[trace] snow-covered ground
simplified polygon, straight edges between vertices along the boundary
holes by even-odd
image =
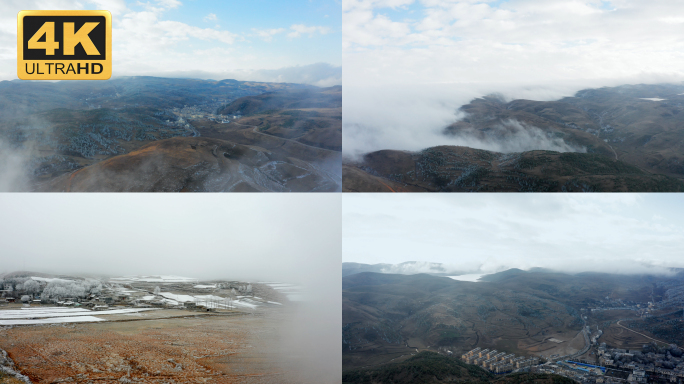
[[[39,307],[37,308],[22,308],[18,310],[0,310],[0,325],[17,325],[40,324],[75,322],[82,322],[101,321],[106,320],[98,317],[105,315],[124,314],[155,310],[158,308],[128,308],[111,310],[93,311],[87,309],[75,308],[53,307]]]
[[[175,294],[168,292],[160,292],[160,296],[180,303],[189,302],[195,302],[196,300],[194,296],[188,295]]]
[[[217,288],[217,285],[215,284],[211,285],[197,285],[193,286],[193,288],[202,289],[213,289]]]
[[[98,318],[94,316],[80,316],[76,317],[63,317],[41,318],[33,319],[11,320],[0,320],[0,325],[32,325],[45,324],[68,323],[91,322],[95,322],[104,321],[104,319]]]

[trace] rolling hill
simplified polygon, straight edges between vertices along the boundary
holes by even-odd
[[[384,150],[365,154],[361,160],[346,162],[343,166],[343,190],[350,192],[474,192],[654,192],[684,192],[684,181],[674,177],[649,173],[633,165],[598,154],[544,151],[531,151],[520,153],[502,153],[464,147],[440,146],[414,153],[405,151]]]
[[[329,107],[341,93],[341,87],[321,89],[306,85],[223,80],[172,79],[149,77],[124,77],[101,82],[90,81],[45,83],[14,81],[0,82],[0,143],[13,168],[1,172],[21,175],[21,185],[30,190],[55,191],[191,190],[196,191],[333,191],[341,189],[341,106]],[[238,100],[262,97],[290,101],[268,104],[270,109],[247,119],[236,119],[218,113]],[[248,161],[246,156],[230,159],[242,165],[221,168],[226,160],[216,161],[212,150],[202,151],[205,144],[217,147],[250,146],[270,160],[262,163]],[[196,143],[200,149],[192,155],[186,150]],[[206,177],[219,178],[224,181],[208,182]],[[233,185],[227,179],[245,181]]]
[[[574,96],[555,101],[507,100],[495,95],[478,98],[459,108],[465,117],[443,129],[445,137],[475,139],[487,143],[505,143],[518,140],[520,131],[532,130],[550,142],[561,143],[569,152],[538,150],[504,153],[454,146],[437,146],[414,152],[391,150],[375,151],[344,165],[344,191],[626,191],[637,192],[660,191],[681,191],[684,178],[684,113],[684,85],[676,84],[656,85],[626,85],[617,87],[581,90]]]
[[[582,330],[586,324],[605,331],[620,326],[617,321],[628,318],[644,326],[638,329],[658,326],[654,320],[644,320],[638,314],[637,308],[651,302],[656,304],[649,319],[657,318],[662,313],[666,322],[670,313],[681,306],[680,292],[684,289],[684,273],[677,271],[672,276],[638,275],[618,275],[602,273],[582,273],[573,275],[540,269],[528,271],[513,269],[483,277],[479,282],[456,281],[450,278],[424,274],[404,275],[363,272],[343,276],[343,366],[345,370],[379,366],[389,362],[400,362],[421,351],[442,351],[447,349],[458,355],[475,347],[490,348],[526,356],[563,356],[581,352],[586,345]],[[594,312],[588,308],[614,308],[613,312],[601,310]],[[661,333],[673,332],[662,327]]]

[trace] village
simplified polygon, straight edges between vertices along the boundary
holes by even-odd
[[[503,374],[517,372],[526,372],[558,374],[584,384],[651,383],[684,383],[684,352],[675,345],[664,347],[654,343],[644,345],[641,349],[631,350],[616,348],[610,348],[603,342],[598,347],[598,360],[596,364],[581,359],[577,361],[566,359],[544,361],[534,357],[530,358],[520,357],[495,350],[476,348],[462,355],[461,358],[465,363],[477,365],[495,374]]]
[[[173,276],[122,277],[105,280],[30,276],[0,279],[0,325],[25,325],[50,323],[49,317],[54,322],[80,322],[79,316],[118,314],[111,311],[138,312],[151,309],[169,309],[214,312],[218,311],[253,310],[260,306],[282,306],[280,301],[284,298],[280,291],[290,292],[291,285],[279,283],[249,283],[222,281],[201,282],[195,279]],[[42,314],[40,321],[35,317],[36,311],[39,307]],[[73,308],[69,316],[64,316],[66,308]],[[55,316],[48,316],[51,311]]]

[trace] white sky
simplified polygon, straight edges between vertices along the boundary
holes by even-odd
[[[159,274],[211,279],[217,278],[255,282],[262,281],[277,281],[301,285],[306,300],[298,303],[293,314],[282,321],[283,338],[273,341],[273,349],[284,348],[292,356],[300,356],[295,363],[303,381],[315,383],[335,383],[330,378],[341,377],[341,352],[339,345],[341,326],[341,194],[28,194],[5,194],[0,197],[0,273],[18,270],[26,270],[50,273],[143,274]]]
[[[16,79],[17,14],[20,10],[81,9],[102,9],[110,11],[113,17],[113,76],[133,76],[146,75],[168,77],[188,77],[220,80],[230,78],[241,80],[298,82],[326,86],[341,84],[341,21],[339,0],[292,0],[285,4],[278,0],[228,1],[202,0],[4,0],[0,4],[0,80]]]
[[[540,267],[572,272],[599,271],[610,273],[661,272],[668,267],[684,268],[684,194],[620,194],[612,193],[584,195],[532,194],[344,194],[343,199],[343,261],[371,264],[382,263],[396,264],[407,261],[437,262],[446,264],[453,270],[474,273],[492,273],[511,268],[526,269]]]
[[[339,272],[341,253],[341,198],[339,194],[68,194],[7,194],[0,199],[0,273],[23,270],[51,273],[97,273],[113,275],[161,274],[191,277],[202,279],[222,278],[255,281],[281,281],[311,285],[320,285],[339,290],[334,281]]]

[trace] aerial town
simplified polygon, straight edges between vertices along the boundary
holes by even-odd
[[[585,360],[575,361],[567,359],[551,360],[544,362],[536,357],[520,357],[495,350],[476,348],[462,355],[461,359],[467,363],[477,365],[495,374],[502,374],[516,372],[551,373],[567,377],[584,384],[637,383],[684,383],[684,352],[675,345],[660,347],[655,343],[644,345],[640,350],[628,350],[616,348],[608,348],[604,342],[598,346],[598,366]]]
[[[530,358],[524,357],[518,357],[514,354],[509,354],[495,350],[486,349],[482,350],[478,347],[461,356],[462,359],[469,364],[473,364],[478,365],[490,371],[490,372],[499,374],[512,372],[515,370],[530,367],[539,364],[539,358],[534,357]]]

